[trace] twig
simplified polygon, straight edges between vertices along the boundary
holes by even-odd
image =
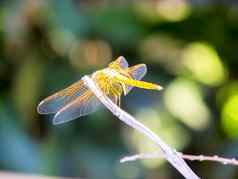
[[[190,168],[182,158],[177,152],[177,151],[171,148],[164,142],[153,132],[148,128],[138,121],[132,116],[123,110],[115,104],[105,95],[104,96],[102,92],[95,82],[89,77],[85,76],[82,78],[85,84],[110,111],[122,121],[131,127],[137,130],[145,135],[151,140],[157,144],[161,150],[163,156],[167,159],[169,163],[175,167],[186,179],[199,179],[199,178]]]
[[[229,159],[229,158],[220,157],[216,155],[211,156],[199,155],[195,155],[185,154],[178,152],[179,155],[184,159],[192,161],[200,161],[200,162],[204,161],[208,161],[217,162],[221,163],[225,165],[233,165],[238,166],[238,160],[237,160],[234,158]],[[160,153],[156,152],[158,153],[149,153],[137,154],[129,156],[123,157],[120,161],[121,163],[138,160],[141,159],[148,159],[161,158],[163,157]]]

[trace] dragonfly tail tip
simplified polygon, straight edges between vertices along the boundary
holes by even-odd
[[[158,85],[157,88],[157,90],[160,90],[158,91],[163,90],[163,87]]]

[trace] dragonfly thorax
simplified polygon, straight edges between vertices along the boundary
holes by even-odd
[[[105,94],[109,96],[114,96],[119,99],[121,95],[124,91],[123,84],[117,80],[117,76],[122,74],[113,69],[107,68],[96,72],[92,75],[93,79],[94,79]]]

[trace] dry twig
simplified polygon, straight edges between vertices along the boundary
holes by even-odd
[[[162,153],[163,157],[167,159],[169,163],[175,167],[186,179],[199,179],[199,177],[195,174],[178,153],[178,152],[170,147],[164,142],[153,132],[148,128],[138,121],[132,116],[123,110],[115,104],[105,95],[104,96],[102,92],[95,82],[88,76],[85,76],[82,78],[85,84],[110,111],[122,121],[131,127],[137,130],[145,135],[151,140],[157,144],[161,150],[161,155]]]
[[[238,166],[238,160],[237,160],[234,158],[229,159],[229,158],[220,157],[216,155],[211,156],[199,155],[195,155],[185,154],[178,152],[178,156],[179,155],[184,159],[192,161],[200,161],[200,162],[204,161],[208,161],[217,162],[221,163],[225,165],[234,165]],[[120,161],[121,163],[138,160],[141,159],[148,159],[163,158],[163,157],[160,153],[156,152],[158,153],[149,153],[137,154],[129,156],[123,157]]]

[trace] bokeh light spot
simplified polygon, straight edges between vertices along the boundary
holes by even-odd
[[[140,1],[135,1],[134,5],[135,9],[138,13],[138,15],[144,19],[146,21],[152,23],[160,23],[165,21],[172,22],[177,22],[181,21],[185,19],[189,16],[191,10],[190,5],[187,0],[156,0],[158,1],[152,0],[144,0]]]
[[[170,112],[188,126],[192,128],[192,129],[199,130],[206,128],[209,124],[210,120],[210,113],[202,98],[202,95],[199,89],[194,82],[184,79],[177,79],[171,83],[166,89],[164,97],[164,99],[166,106]]]
[[[189,71],[197,80],[207,85],[214,86],[220,85],[222,83],[226,80],[227,76],[227,74],[226,70],[217,53],[213,47],[205,43],[197,42],[189,44],[184,50],[183,55],[183,61],[185,69]]]
[[[238,109],[238,95],[234,95],[229,98],[225,104],[223,109],[222,112],[222,126],[226,134],[231,138],[237,138],[238,136],[238,117],[237,113]]]
[[[231,96],[238,95],[238,81],[232,81],[228,83],[221,88],[219,90],[216,97],[217,103],[218,106],[220,107],[224,105]]]
[[[157,8],[158,14],[164,19],[168,21],[176,22],[179,21],[184,20],[190,13],[190,7],[187,1],[185,0],[160,0],[159,2],[158,0]]]

